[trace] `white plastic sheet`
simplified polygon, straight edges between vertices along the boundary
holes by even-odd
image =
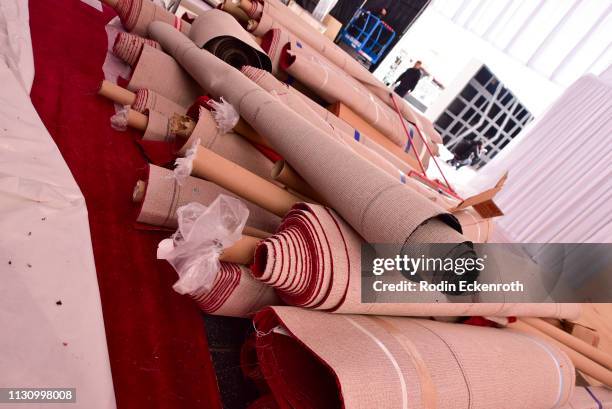
[[[28,96],[34,74],[26,0],[1,0],[0,6],[0,118],[0,387],[76,387],[77,403],[53,404],[57,408],[116,408],[87,215],[84,199],[60,153],[38,116]]]

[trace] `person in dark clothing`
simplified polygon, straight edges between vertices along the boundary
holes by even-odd
[[[386,16],[389,12],[389,8],[391,5],[391,0],[368,0],[365,5],[364,9],[371,12],[373,14],[377,15],[381,18]]]
[[[482,148],[483,144],[482,141],[463,139],[455,146],[453,150],[454,156],[448,163],[458,169],[463,166],[470,165],[479,158],[482,153]]]
[[[410,68],[400,75],[397,81],[400,83],[395,90],[396,93],[403,98],[408,93],[414,90],[418,83],[422,75],[421,70],[422,61],[416,61],[413,67]]]

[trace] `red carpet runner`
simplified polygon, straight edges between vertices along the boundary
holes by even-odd
[[[145,232],[133,229],[134,215],[130,203],[132,188],[146,162],[129,134],[117,132],[110,128],[109,117],[114,113],[112,104],[94,94],[103,76],[101,68],[108,43],[103,25],[114,16],[106,7],[104,14],[79,0],[31,0],[29,6],[36,75],[31,95],[34,105],[62,153],[86,199],[99,284],[116,399],[119,408],[221,408],[217,385],[209,354],[203,320],[195,303],[187,297],[181,297],[171,289],[176,276],[169,264],[155,260],[156,244],[168,233]]]

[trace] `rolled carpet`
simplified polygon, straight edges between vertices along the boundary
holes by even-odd
[[[148,36],[148,25],[154,21],[159,21],[170,25],[176,28],[186,35],[190,32],[190,24],[182,20],[177,16],[173,14],[149,0],[104,0],[104,2],[114,8],[126,30],[141,36]]]
[[[179,155],[184,155],[187,150],[199,139],[200,145],[218,154],[257,175],[263,178],[270,179],[271,172],[274,164],[246,139],[234,133],[222,133],[218,128],[212,113],[206,109],[200,109],[200,113],[198,121],[192,133],[186,142],[177,140],[178,143],[182,145],[178,151]]]
[[[170,117],[174,114],[184,114],[188,111],[186,108],[150,89],[140,89],[136,91],[134,103],[132,104],[132,108],[142,113],[149,111],[155,111]]]
[[[262,48],[270,58],[272,68],[271,72],[277,77],[285,79],[287,76],[280,67],[281,59],[283,52],[283,47],[294,38],[290,35],[288,31],[278,28],[273,28],[262,36],[262,42],[261,44]]]
[[[258,36],[263,36],[272,29],[277,29],[286,31],[295,38],[324,57],[338,68],[358,81],[391,108],[395,108],[390,96],[392,91],[357,61],[324,35],[311,27],[283,4],[275,1],[265,1],[261,16],[257,18],[258,22],[254,26],[253,33]],[[429,120],[412,110],[407,101],[395,94],[394,95],[403,117],[418,125],[431,142],[442,143],[441,137]]]
[[[254,1],[246,0],[240,0],[240,6],[248,16],[249,18],[257,20],[261,18],[263,11],[263,3],[255,0]]]
[[[246,66],[241,69],[242,73],[268,92],[275,91],[279,93],[289,93],[296,98],[300,99],[322,119],[330,125],[334,130],[348,135],[357,142],[361,143],[381,156],[391,163],[398,169],[408,174],[413,168],[406,161],[406,153],[398,147],[399,152],[392,153],[373,140],[367,134],[356,129],[343,120],[298,91],[277,79],[268,72],[250,66]]]
[[[127,86],[127,88],[135,92],[139,89],[150,89],[184,107],[189,107],[199,96],[204,94],[201,88],[181,67],[173,58],[162,51],[145,44],[143,47],[141,54]]]
[[[246,23],[249,19],[249,16],[240,8],[238,4],[235,4],[233,0],[224,0],[218,5],[218,9],[222,10],[227,13],[233,16],[237,21]]]
[[[330,209],[317,205],[301,203],[295,206],[283,220],[276,234],[260,242],[256,249],[252,270],[255,278],[275,288],[281,299],[289,305],[340,313],[380,315],[413,316],[510,316],[575,317],[578,310],[575,304],[477,302],[478,295],[468,298],[471,302],[458,302],[439,292],[409,293],[382,292],[373,294],[374,299],[363,300],[362,295],[362,250],[365,243],[358,234]],[[450,231],[444,223],[435,218],[416,229],[407,241],[408,246],[432,242],[456,243],[443,249],[442,259],[453,255],[453,251],[464,251],[463,237],[458,233]],[[386,282],[396,282],[406,279],[398,271],[385,273]]]
[[[144,110],[148,118],[147,124],[142,139],[148,141],[160,141],[169,142],[174,139],[170,131],[170,125],[169,118],[165,115],[154,110]]]
[[[143,47],[146,44],[161,51],[161,46],[156,41],[133,34],[125,32],[120,32],[115,39],[112,51],[114,55],[115,55],[121,59],[129,65],[133,67],[137,62],[140,57]]]
[[[272,91],[272,95],[276,97],[287,106],[307,120],[313,125],[325,132],[331,137],[343,142],[360,157],[370,162],[386,172],[400,183],[406,183],[405,173],[399,169],[392,163],[378,153],[379,150],[373,150],[355,140],[354,136],[333,128],[330,124],[317,115],[303,100],[288,90]]]
[[[412,146],[401,123],[401,118],[396,111],[389,107],[360,83],[319,56],[299,46],[300,42],[290,42],[283,48],[284,53],[280,60],[282,68],[315,93],[329,103],[342,102],[354,111],[367,122],[383,134],[398,146],[402,147],[406,151],[411,150]],[[426,153],[422,141],[416,136],[416,129],[411,123],[405,123],[413,144],[419,156],[423,157]]]
[[[565,404],[573,392],[575,379],[574,367],[566,355],[552,346],[523,334],[495,329],[409,318],[330,314],[289,307],[271,307],[260,311],[254,319],[259,336],[257,340],[258,360],[279,408],[362,408],[515,409],[519,408],[550,409]]]
[[[448,234],[453,234],[452,229],[461,229],[456,220],[439,206],[405,186],[376,166],[360,158],[345,144],[329,136],[247,78],[235,69],[204,50],[198,49],[196,45],[167,24],[153,22],[150,28],[150,35],[161,44],[163,48],[173,55],[200,85],[216,97],[222,96],[236,108],[242,118],[246,121],[261,135],[265,135],[268,142],[368,243],[387,243],[403,245],[414,231],[427,220],[437,216],[443,217],[448,224]]]
[[[148,169],[146,188],[136,221],[141,223],[168,228],[177,228],[177,222],[176,209],[190,202],[196,202],[209,206],[220,194],[233,195],[226,190],[210,182],[193,177],[187,177],[180,186],[171,171],[151,164]],[[268,232],[275,232],[280,222],[280,218],[262,209],[247,201],[243,200],[249,211],[247,225]]]
[[[236,317],[248,317],[264,307],[278,304],[279,300],[276,296],[273,289],[254,280],[246,267],[241,265],[221,262],[221,267],[216,276],[210,290],[200,289],[189,294],[206,314]]]
[[[270,72],[272,68],[270,58],[248,32],[229,14],[217,9],[213,9],[202,13],[193,22],[189,35],[192,41],[199,47],[207,50],[222,60],[238,69],[247,64]]]

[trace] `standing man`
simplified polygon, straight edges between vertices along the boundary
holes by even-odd
[[[414,90],[418,83],[422,75],[421,70],[422,61],[416,61],[413,67],[406,70],[404,73],[400,75],[397,82],[401,83],[394,89],[396,93],[403,98],[410,92]]]

